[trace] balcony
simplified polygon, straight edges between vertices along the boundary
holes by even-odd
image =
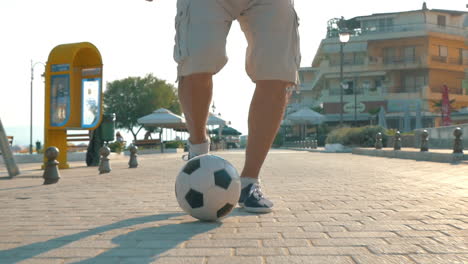
[[[449,87],[449,94],[456,95],[461,95],[465,94],[463,93],[464,89],[460,87],[461,88],[453,87]],[[434,86],[430,88],[430,89],[432,93],[442,93],[442,91],[441,87],[434,87]]]
[[[447,57],[443,56],[439,56],[433,55],[431,58],[432,61],[442,63],[447,63],[447,59],[448,61]]]
[[[388,26],[377,26],[366,28],[356,28],[351,32],[351,36],[357,37],[358,36],[372,35],[385,34],[397,33],[410,32],[420,31],[425,32],[432,32],[441,33],[460,36],[465,38],[466,31],[463,27],[445,26],[441,26],[436,24],[426,23],[416,23],[414,24],[407,24]],[[338,37],[338,31],[334,32],[329,32],[327,36],[328,39]]]
[[[466,65],[468,64],[464,64],[464,63],[463,59],[461,58],[449,58],[449,64],[456,65]],[[466,62],[465,60],[465,63],[468,63],[468,59]]]
[[[385,65],[389,65],[408,64],[421,64],[421,58],[419,57],[404,57],[394,56],[392,57],[384,57],[383,60],[383,64]]]

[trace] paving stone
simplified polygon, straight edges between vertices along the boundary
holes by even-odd
[[[382,264],[412,264],[416,263],[413,260],[406,256],[401,256],[397,255],[391,256],[386,256],[366,255],[357,255],[352,257],[354,259],[356,263],[361,264],[377,264],[375,263]]]
[[[406,244],[404,245],[372,245],[368,246],[369,250],[373,253],[378,254],[402,254],[400,255],[407,254],[416,254],[427,253],[424,249],[419,246]]]
[[[344,256],[284,256],[282,257],[266,257],[266,264],[282,264],[286,263],[291,264],[312,264],[310,263],[319,264],[331,264],[329,263],[338,264],[356,264],[350,257]]]
[[[313,246],[315,247],[290,247],[288,248],[291,255],[351,255],[370,254],[369,250],[365,247],[360,247],[356,246],[352,247],[322,247],[324,246],[317,247]]]
[[[446,254],[442,255],[432,254],[420,254],[416,255],[410,255],[408,256],[419,264],[451,264],[464,264],[468,263],[468,254],[464,255],[460,254],[454,255]]]
[[[263,261],[261,257],[244,257],[237,256],[233,257],[208,257],[207,264],[248,264],[263,264]]]

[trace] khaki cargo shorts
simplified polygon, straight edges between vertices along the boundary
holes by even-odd
[[[280,80],[296,84],[298,83],[298,69],[301,61],[298,28],[298,18],[294,8],[292,0],[177,0],[177,13],[175,21],[176,31],[174,54],[174,58],[178,65],[178,78],[196,73],[211,73],[215,74],[221,70],[228,61],[226,53],[226,39],[233,20],[238,20],[248,42],[248,46],[246,54],[246,71],[253,82],[260,80]]]

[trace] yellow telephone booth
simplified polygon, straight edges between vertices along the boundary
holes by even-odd
[[[57,46],[50,52],[46,66],[45,111],[45,131],[44,148],[52,146],[59,148],[60,152],[58,159],[60,169],[69,168],[67,160],[67,130],[92,130],[98,127],[102,119],[103,106],[102,89],[102,74],[103,68],[101,56],[99,50],[92,44],[88,42],[65,44]]]

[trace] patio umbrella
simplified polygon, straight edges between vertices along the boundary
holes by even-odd
[[[422,123],[421,110],[421,106],[419,102],[416,107],[416,120],[415,129],[419,129],[422,128]]]
[[[182,116],[177,115],[166,109],[160,108],[152,113],[138,119],[137,122],[142,125],[150,127],[173,128],[185,128],[185,120]]]
[[[321,124],[326,120],[325,116],[318,113],[306,107],[305,107],[287,116],[287,119],[292,121],[297,124],[308,124],[317,125]]]
[[[385,114],[386,114],[385,111],[384,107],[380,107],[380,110],[378,116],[378,125],[386,129],[387,129],[387,124]]]
[[[207,125],[226,125],[227,122],[225,120],[218,116],[210,112],[209,115],[207,122]]]
[[[301,134],[302,134],[304,139],[306,136],[306,130],[307,130],[306,126],[310,124],[314,125],[318,125],[322,124],[325,120],[325,116],[318,113],[314,111],[307,107],[305,107],[287,116],[287,119],[292,121],[293,123],[297,124],[302,125],[302,130]]]

